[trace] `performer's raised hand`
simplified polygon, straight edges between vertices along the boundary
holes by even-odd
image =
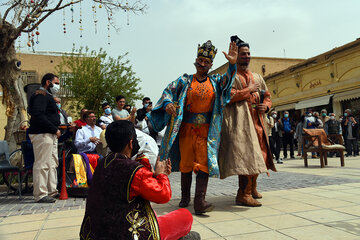
[[[225,57],[229,62],[231,64],[235,64],[237,60],[238,52],[238,47],[235,42],[230,42],[229,49],[228,53],[227,53],[223,51],[223,53]]]
[[[169,114],[175,116],[177,115],[176,110],[176,108],[173,103],[170,103],[166,106],[165,111]]]

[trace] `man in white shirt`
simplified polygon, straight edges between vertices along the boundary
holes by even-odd
[[[99,126],[100,124],[101,129],[105,129],[108,125],[114,121],[113,119],[111,107],[110,107],[109,103],[106,102],[102,104],[102,108],[104,112],[104,115],[100,117],[99,122]]]
[[[103,130],[101,128],[95,125],[96,121],[96,117],[93,111],[87,111],[84,116],[85,122],[86,120],[87,125],[84,126],[76,132],[75,142],[74,143],[79,153],[83,152],[86,153],[96,153],[96,145],[101,144],[100,138],[100,134]]]

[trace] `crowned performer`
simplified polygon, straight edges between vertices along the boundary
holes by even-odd
[[[217,50],[210,40],[203,44],[198,46],[197,57],[194,64],[196,68],[196,73],[191,75],[185,74],[169,84],[163,92],[162,96],[148,116],[151,123],[157,132],[161,131],[166,125],[167,127],[160,149],[160,156],[163,160],[170,156],[174,170],[181,170],[181,200],[179,204],[180,207],[188,207],[190,200],[190,193],[192,178],[192,172],[196,173],[196,186],[194,202],[195,215],[200,215],[206,212],[212,211],[213,205],[205,201],[205,197],[208,183],[208,176],[219,177],[219,172],[217,158],[220,136],[222,117],[222,109],[230,100],[230,93],[236,71],[237,47],[235,43],[230,43],[229,49],[228,53],[223,52],[226,58],[229,62],[229,67],[226,74],[222,75],[207,75],[212,66]]]
[[[269,169],[276,171],[273,161],[264,122],[264,113],[268,112],[272,104],[266,84],[260,74],[253,73],[249,70],[250,54],[249,45],[236,36],[232,36],[231,41],[236,43],[238,47],[237,68],[236,76],[231,93],[231,102],[224,108],[224,116],[222,126],[221,139],[219,155],[220,178],[223,179],[232,175],[238,175],[239,181],[239,187],[236,199],[236,204],[256,207],[262,204],[255,199],[262,198],[261,194],[257,192],[257,178],[259,174],[265,172]]]

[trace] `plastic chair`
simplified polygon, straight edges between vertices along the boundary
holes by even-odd
[[[0,162],[0,173],[2,173],[4,178],[6,173],[12,173],[16,172],[18,176],[18,192],[20,199],[21,197],[21,175],[20,170],[18,167],[14,166],[11,165],[9,161],[9,156],[8,145],[6,141],[0,141],[0,156],[4,155],[5,157],[5,159],[1,161]],[[7,196],[9,194],[10,188],[10,183],[6,186],[8,186]]]

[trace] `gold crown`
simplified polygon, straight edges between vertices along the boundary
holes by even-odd
[[[208,58],[212,61],[213,61],[217,52],[217,50],[214,45],[213,46],[210,40],[208,40],[208,41],[200,46],[200,44],[199,43],[198,48],[197,57],[201,57],[200,56]]]

